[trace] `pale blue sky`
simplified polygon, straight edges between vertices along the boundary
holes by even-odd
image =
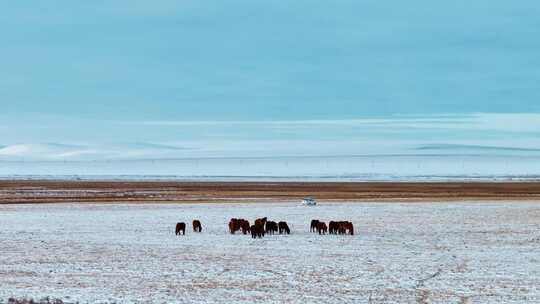
[[[132,142],[173,143],[183,147],[183,141],[199,139],[209,142],[224,140],[332,140],[351,141],[384,138],[395,141],[442,142],[456,141],[503,146],[528,146],[539,137],[540,124],[537,118],[527,120],[529,128],[526,133],[498,126],[482,130],[458,128],[459,121],[418,132],[396,128],[403,116],[439,119],[441,115],[488,117],[480,113],[540,113],[540,3],[536,1],[458,1],[324,1],[320,0],[298,1],[135,1],[18,0],[0,2],[0,146],[45,143],[89,143],[98,144]],[[346,121],[371,118],[398,120],[374,129],[360,125],[344,128],[322,123],[314,125],[311,121]],[[256,125],[260,121],[295,121],[299,123],[283,127]],[[255,127],[232,123],[216,126],[207,123],[217,121],[255,121]],[[204,121],[205,125],[181,125],[186,121]],[[363,153],[352,147],[351,153]]]

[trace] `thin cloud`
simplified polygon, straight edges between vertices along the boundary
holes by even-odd
[[[118,122],[121,124],[165,127],[184,126],[206,126],[210,127],[215,126],[248,126],[290,128],[301,127],[326,126],[349,127],[363,126],[391,128],[409,128],[407,127],[428,129],[433,128],[484,130],[513,131],[536,131],[540,130],[540,114],[519,113],[515,114],[508,114],[478,113],[477,114],[457,115],[437,115],[420,117],[418,116],[392,116],[389,118],[371,118],[349,119],[334,120],[330,119],[326,120],[302,120],[236,121],[190,121],[186,120],[178,121],[165,120],[159,121],[136,121]]]

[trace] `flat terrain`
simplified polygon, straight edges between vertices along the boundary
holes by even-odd
[[[54,297],[69,301],[112,303],[136,302],[145,303],[309,303],[540,303],[540,204],[533,202],[500,201],[496,202],[386,203],[381,202],[356,204],[345,202],[322,203],[315,207],[300,206],[296,203],[273,202],[269,203],[187,204],[18,204],[0,205],[0,302],[10,297]],[[231,235],[226,231],[229,217],[241,217],[251,220],[261,216],[288,221],[292,229],[292,235],[276,235],[254,240],[245,235]],[[314,218],[351,220],[355,225],[357,234],[353,236],[320,235],[309,233],[309,221]],[[175,236],[172,229],[177,221],[191,222],[195,217],[203,222],[203,232],[199,234],[188,231],[186,236]]]
[[[297,201],[307,195],[314,195],[318,200],[349,201],[426,201],[511,200],[540,200],[540,182],[426,182],[422,183],[402,182],[275,182],[158,182],[96,181],[58,181],[48,180],[16,181],[0,181],[0,203],[103,202],[205,202],[270,201]]]

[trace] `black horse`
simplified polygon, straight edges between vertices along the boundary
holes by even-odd
[[[265,231],[264,226],[260,225],[253,225],[250,227],[252,238],[261,238],[265,235]]]
[[[278,232],[278,224],[276,222],[272,221],[267,221],[266,224],[266,233],[269,234],[273,234],[277,232]]]
[[[319,220],[313,219],[311,222],[310,228],[310,232],[317,232],[317,228],[318,226]]]
[[[287,223],[283,221],[280,221],[278,224],[279,234],[283,234],[284,233],[286,234],[290,234],[290,229]]]
[[[328,227],[328,233],[331,234],[336,234],[338,233],[339,225],[340,227],[340,222],[332,221],[330,221]]]
[[[181,231],[183,236],[184,234],[185,236],[186,224],[182,222],[178,222],[176,225],[175,234],[178,235],[179,235]]]
[[[202,225],[200,221],[198,220],[193,220],[193,224],[192,222],[193,227],[193,231],[196,232],[201,232],[202,230]]]

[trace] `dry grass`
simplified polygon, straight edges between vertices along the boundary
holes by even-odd
[[[9,298],[7,302],[7,304],[68,304],[68,303],[61,301],[63,300],[57,299],[45,298],[40,300],[28,299],[23,299]],[[1,299],[0,298],[0,303],[3,303]]]
[[[49,203],[72,202],[179,202],[186,203],[209,202],[250,201],[283,201],[298,200],[307,195],[314,195],[318,200],[359,201],[426,201],[503,200],[540,200],[540,182],[372,182],[271,182],[157,182],[143,181],[139,182],[105,181],[63,181],[39,180],[25,181],[0,181],[0,203]]]

